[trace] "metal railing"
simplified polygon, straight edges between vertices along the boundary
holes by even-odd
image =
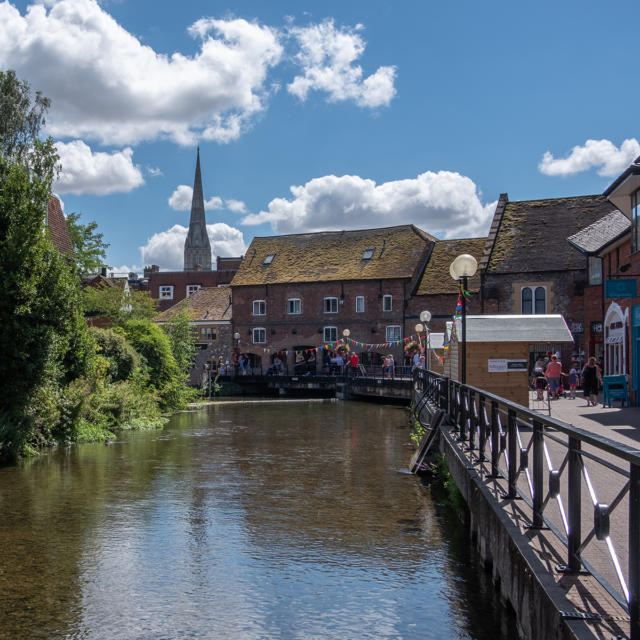
[[[416,370],[414,374],[414,390],[418,402],[426,396],[446,412],[450,429],[463,453],[488,482],[496,482],[504,488],[503,501],[518,501],[518,509],[528,519],[528,528],[534,530],[548,529],[566,548],[566,562],[555,567],[559,572],[576,573],[585,571],[591,574],[629,615],[631,640],[640,640],[640,451],[598,435],[569,425],[484,391],[424,370]],[[592,514],[593,521],[587,524],[587,518]]]

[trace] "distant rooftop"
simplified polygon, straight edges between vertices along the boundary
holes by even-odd
[[[575,234],[568,237],[567,241],[579,251],[585,254],[595,254],[607,245],[626,233],[631,228],[631,222],[627,216],[618,210],[614,211]]]

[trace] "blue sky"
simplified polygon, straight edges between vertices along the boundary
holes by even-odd
[[[635,110],[639,92],[632,45],[640,15],[638,1],[620,0],[613,5],[592,1],[535,2],[331,1],[158,2],[154,0],[52,0],[42,3],[0,1],[0,69],[12,69],[53,100],[47,127],[58,144],[63,170],[56,188],[67,212],[78,211],[85,222],[95,220],[109,243],[108,264],[116,269],[140,270],[145,263],[180,269],[197,144],[200,148],[209,231],[215,255],[240,255],[255,235],[414,223],[439,238],[485,234],[499,193],[507,192],[512,200],[600,193],[640,151]]]

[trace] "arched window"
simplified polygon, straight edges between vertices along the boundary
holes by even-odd
[[[531,287],[523,287],[521,291],[521,300],[522,314],[533,314],[533,304],[532,306],[533,293]]]
[[[536,287],[534,296],[535,300],[535,314],[546,314],[546,291],[545,287]]]

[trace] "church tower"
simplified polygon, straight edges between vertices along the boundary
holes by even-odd
[[[199,151],[198,146],[196,167],[193,191],[190,221],[188,233],[184,247],[184,271],[206,270],[210,271],[212,267],[211,254],[211,247],[206,228],[206,224],[200,164]]]

